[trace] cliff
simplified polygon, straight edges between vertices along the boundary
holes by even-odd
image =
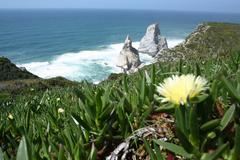
[[[211,57],[214,58],[224,56],[228,56],[229,54],[240,50],[240,24],[224,23],[211,22],[207,22],[198,26],[196,30],[187,37],[184,42],[178,45],[172,49],[168,49],[162,52],[156,56],[157,59],[161,61],[170,61],[181,58],[185,59],[200,58],[207,58]]]
[[[0,57],[0,81],[16,80],[19,79],[37,79],[38,77],[29,72],[24,68],[19,68],[8,59],[4,57]]]
[[[4,57],[0,57],[0,102],[1,104],[1,99],[3,99],[12,95],[16,95],[26,91],[27,94],[29,92],[29,88],[35,89],[38,91],[44,91],[51,88],[58,87],[69,87],[79,85],[79,83],[77,82],[71,81],[66,79],[62,77],[58,77],[47,79],[42,79],[35,75],[29,72],[24,68],[19,68],[8,59]]]

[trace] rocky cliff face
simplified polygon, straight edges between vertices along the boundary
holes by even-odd
[[[38,77],[29,72],[24,68],[19,68],[8,59],[4,57],[0,57],[0,81],[14,80],[21,79],[34,79],[38,78]]]
[[[132,41],[130,37],[128,35],[127,37],[124,44],[123,48],[119,55],[118,60],[117,66],[123,69],[124,72],[134,72],[141,63],[139,57],[138,51],[133,47],[132,46]]]
[[[149,26],[148,27],[146,33],[142,39],[141,39],[139,47],[139,52],[148,54],[154,57],[156,54],[164,49],[167,49],[168,47],[166,38],[160,36],[160,32],[159,25],[157,24],[153,24]]]
[[[238,24],[220,23],[204,23],[200,25],[199,25],[196,30],[187,37],[184,42],[178,45],[172,49],[167,49],[162,52],[160,52],[156,55],[156,59],[160,61],[172,61],[176,60],[180,58],[187,59],[192,58],[190,59],[197,58],[215,58],[221,56],[227,56],[231,53],[240,50],[240,25]]]

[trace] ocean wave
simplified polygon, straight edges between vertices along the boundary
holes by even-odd
[[[120,73],[120,68],[116,67],[118,55],[122,48],[123,42],[118,44],[112,44],[103,49],[96,50],[82,51],[75,53],[67,53],[60,55],[49,61],[45,62],[33,62],[22,64],[18,64],[19,67],[24,67],[33,74],[37,75],[42,78],[49,78],[59,76],[61,76],[71,80],[79,81],[83,80],[87,80],[91,82],[97,83],[107,78],[109,74],[114,73]],[[143,63],[148,64],[152,61],[152,57],[145,54],[140,54],[140,58]],[[167,41],[170,48],[175,46],[184,40],[181,39],[171,39]],[[139,46],[139,42],[134,42],[133,45],[136,49]]]

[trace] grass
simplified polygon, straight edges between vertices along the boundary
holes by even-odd
[[[129,147],[135,154],[129,151],[128,158],[134,156],[138,159],[150,158],[160,160],[175,157],[182,159],[200,159],[204,160],[225,159],[236,160],[240,159],[240,146],[238,142],[240,135],[240,65],[239,40],[239,26],[234,24],[207,23],[211,26],[207,33],[191,39],[191,43],[184,49],[179,46],[175,48],[178,52],[195,53],[201,58],[191,59],[195,56],[174,62],[159,62],[145,67],[138,72],[130,76],[112,74],[108,80],[96,85],[86,82],[79,83],[68,81],[60,77],[47,80],[37,79],[28,77],[24,80],[13,80],[14,76],[9,74],[4,79],[9,81],[1,82],[0,103],[0,159],[60,159],[103,159],[107,156],[122,142],[128,137],[132,135],[139,129],[149,126],[158,126],[156,130],[164,130],[163,126],[170,126],[164,120],[171,122],[171,126],[165,129],[164,139],[157,136],[138,136],[132,141]],[[169,76],[173,75],[190,74],[204,76],[209,81],[209,88],[203,96],[188,101],[187,105],[176,107],[170,103],[162,103],[156,90],[156,86]],[[3,66],[13,65],[1,57],[0,63],[9,64]],[[217,51],[216,56],[212,56],[213,50]],[[224,46],[217,50],[216,46]],[[3,71],[6,71],[8,67],[4,67]],[[230,43],[228,47],[224,42]],[[204,53],[208,53],[205,58]]]
[[[198,108],[202,108],[199,116],[201,120],[199,127],[218,118],[221,119],[222,115],[215,110],[222,110],[223,114],[232,106],[235,106],[234,112],[235,118],[225,120],[224,126],[221,130],[216,129],[219,125],[215,125],[215,128],[205,129],[199,133],[204,143],[201,147],[190,153],[181,142],[181,138],[178,144],[184,154],[198,157],[212,156],[208,153],[218,151],[218,146],[224,144],[228,145],[215,157],[232,157],[235,148],[234,137],[237,131],[239,116],[236,115],[239,105],[239,90],[240,84],[239,53],[236,53],[232,58],[218,59],[211,59],[200,62],[183,61],[168,63],[157,63],[153,65],[145,67],[145,69],[131,76],[120,75],[118,78],[96,86],[87,82],[69,87],[54,88],[39,92],[33,88],[21,95],[17,95],[14,101],[7,101],[2,103],[0,117],[0,142],[1,150],[0,155],[6,159],[13,158],[21,159],[22,155],[32,159],[101,159],[110,154],[113,148],[139,128],[149,125],[148,119],[153,114],[161,111],[167,106],[155,98],[157,94],[155,90],[155,85],[159,84],[165,78],[173,74],[183,74],[192,73],[206,77],[212,86],[209,92],[209,97],[204,101],[198,104]],[[162,145],[174,153],[174,149],[165,144],[156,141],[158,145]],[[164,154],[169,153],[167,150],[161,150]],[[8,96],[3,91],[1,97]],[[62,108],[64,112],[58,112],[58,108]],[[175,115],[173,111],[168,111],[171,115]],[[13,119],[8,118],[11,113]],[[148,148],[154,145],[149,143]],[[179,139],[179,134],[174,135]],[[208,137],[212,134],[211,141]],[[178,152],[175,154],[182,154]],[[225,128],[231,128],[231,130]]]
[[[175,54],[175,56],[179,55],[180,53],[186,56],[185,57],[185,58],[190,59],[194,58],[199,59],[211,57],[215,57],[214,58],[222,56],[228,56],[228,53],[235,52],[240,50],[240,25],[238,24],[228,23],[206,22],[201,25],[199,25],[195,32],[194,32],[187,37],[185,42],[184,43],[177,46],[173,49],[169,49],[171,50],[168,52]]]

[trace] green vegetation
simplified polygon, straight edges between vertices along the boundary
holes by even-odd
[[[19,79],[34,79],[38,78],[38,77],[32,74],[23,68],[21,69],[17,67],[16,66],[16,65],[10,62],[11,61],[6,58],[2,57],[0,57],[0,81],[14,80]]]
[[[25,91],[14,94],[6,90],[2,90],[0,97],[1,101],[0,114],[0,159],[15,159],[19,160],[26,159],[103,159],[110,154],[120,143],[143,127],[155,126],[158,134],[149,134],[134,137],[129,146],[129,152],[126,156],[130,159],[133,155],[138,159],[154,159],[161,160],[177,156],[180,159],[197,159],[208,160],[225,159],[236,160],[240,159],[240,116],[240,52],[227,52],[228,56],[223,58],[219,56],[206,59],[199,61],[195,60],[156,63],[145,67],[131,76],[122,75],[113,75],[106,81],[98,85],[94,85],[87,82],[77,83],[56,79],[43,81],[48,87],[42,88],[37,85],[30,85],[24,88]],[[155,88],[166,78],[175,74],[180,75],[189,73],[205,77],[209,83],[209,88],[203,96],[193,99],[183,106],[176,107],[170,103],[162,103]]]
[[[31,93],[17,96],[14,101],[2,104],[1,111],[1,121],[0,125],[2,156],[7,158],[26,156],[30,159],[91,159],[102,158],[111,153],[114,147],[130,135],[137,129],[153,123],[148,121],[150,116],[155,113],[162,112],[166,112],[174,116],[175,114],[171,108],[162,103],[153,96],[156,95],[155,86],[165,78],[173,74],[180,74],[192,73],[205,76],[209,81],[211,85],[208,97],[196,106],[197,111],[198,143],[192,143],[191,139],[183,134],[176,134],[176,138],[178,139],[177,146],[172,146],[167,142],[156,140],[149,144],[150,148],[154,142],[173,152],[189,158],[195,157],[217,157],[228,158],[239,154],[237,143],[234,143],[234,136],[238,136],[239,120],[240,64],[239,52],[231,58],[225,59],[213,59],[200,62],[202,63],[184,62],[182,61],[168,64],[160,63],[147,67],[146,72],[141,71],[132,76],[128,77],[124,76],[114,81],[110,81],[97,86],[85,82],[81,85],[72,87],[56,88],[40,92],[28,91]],[[160,152],[168,153],[167,149]],[[60,107],[64,112],[59,111]]]
[[[16,99],[14,98],[18,95],[33,94],[44,91],[48,89],[59,88],[65,87],[69,87],[81,85],[82,84],[78,82],[74,82],[61,77],[54,77],[56,78],[46,79],[39,79],[41,78],[33,79],[19,79],[15,80],[5,81],[0,82],[0,103],[6,102],[11,99]],[[35,92],[30,92],[30,91],[34,91]]]
[[[228,52],[229,53],[235,52],[240,50],[240,25],[238,24],[224,23],[206,22],[198,26],[198,27],[195,32],[191,33],[186,39],[184,43],[178,45],[174,48],[173,49],[169,49],[164,56],[168,57],[170,55],[176,57],[184,57],[187,59],[197,58],[197,59],[213,57],[228,56]]]

